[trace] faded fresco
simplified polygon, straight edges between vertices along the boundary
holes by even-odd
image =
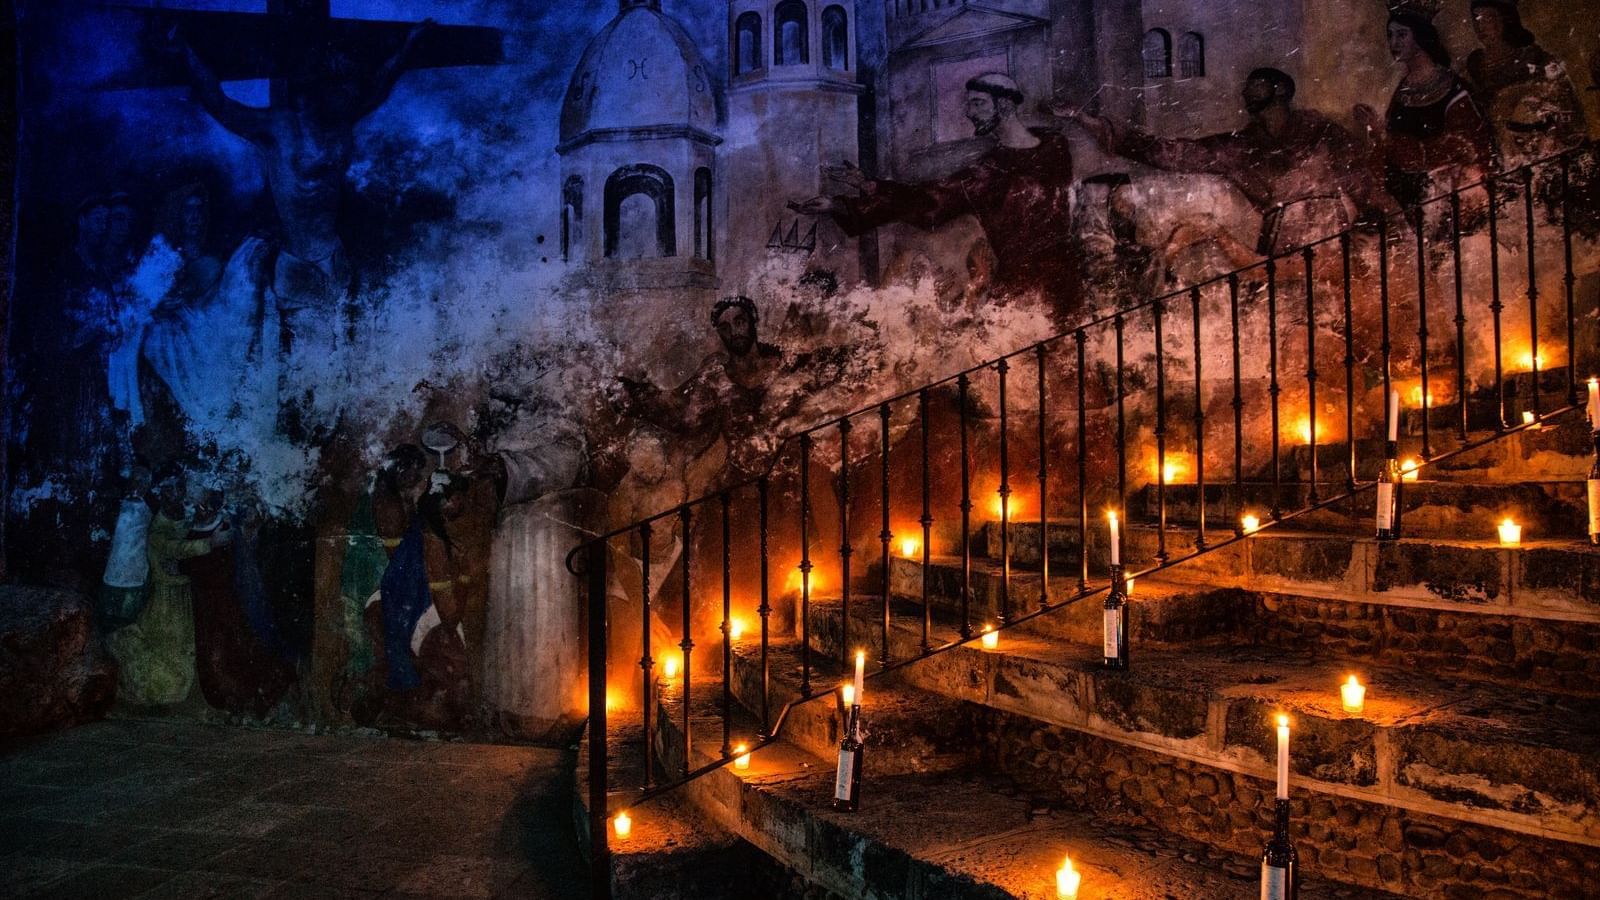
[[[539,739],[581,719],[584,700],[583,611],[564,557],[581,539],[763,471],[784,434],[1064,330],[1123,305],[1380,218],[1439,235],[1419,200],[1590,141],[1600,129],[1600,9],[1588,0],[1457,0],[1387,5],[1381,0],[857,0],[638,0],[570,5],[509,0],[198,0],[110,5],[35,0],[18,4],[22,52],[19,216],[8,377],[7,554],[12,575],[92,595],[119,674],[119,703],[201,717]],[[703,535],[667,524],[617,565],[659,588]],[[1577,169],[1581,289],[1595,289],[1596,172]],[[1375,228],[1354,247],[1359,272],[1375,268]],[[1486,242],[1484,209],[1465,209],[1466,240]],[[617,609],[613,628],[638,634],[637,614]],[[773,533],[784,552],[799,544],[788,524]]]

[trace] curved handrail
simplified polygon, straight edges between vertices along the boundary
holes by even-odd
[[[1022,347],[937,379],[788,434],[779,443],[761,474],[736,481],[662,511],[590,538],[576,545],[565,558],[568,572],[580,574],[574,564],[579,552],[593,544],[609,541],[639,528],[679,514],[683,510],[713,501],[725,493],[754,486],[771,477],[788,446],[795,440],[839,425],[854,418],[875,412],[882,406],[905,401],[925,391],[940,387],[1054,343],[1130,316],[1193,292],[1237,279],[1244,274],[1329,243],[1347,239],[1365,228],[1352,225],[1321,238],[1265,256],[1249,264],[1185,287],[1135,303],[1040,339]],[[1411,208],[1415,210],[1459,197],[1461,193],[1479,188],[1489,189],[1521,173],[1524,181],[1530,181],[1537,168],[1578,155],[1586,149],[1580,146],[1562,151],[1502,173],[1492,173],[1479,180],[1424,199]],[[1386,240],[1402,234],[1410,227],[1406,211],[1388,216],[1376,223],[1379,237]],[[1390,230],[1388,221],[1399,217],[1400,230]]]

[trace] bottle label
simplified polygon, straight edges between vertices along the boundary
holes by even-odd
[[[838,767],[836,777],[835,800],[848,802],[851,794],[851,784],[854,768],[854,751],[848,750],[841,750],[839,754]]]
[[[1588,534],[1593,535],[1600,534],[1600,479],[1588,479],[1587,484],[1588,524]]]
[[[1390,530],[1393,525],[1393,502],[1394,484],[1387,482],[1378,482],[1377,487],[1376,525],[1379,530]]]
[[[1287,869],[1276,867],[1263,862],[1262,867],[1260,900],[1286,900],[1287,894]]]
[[[1105,609],[1104,614],[1104,633],[1103,637],[1104,649],[1104,657],[1109,658],[1118,658],[1120,654],[1120,641],[1121,609]]]

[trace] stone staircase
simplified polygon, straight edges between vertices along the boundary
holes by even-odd
[[[809,623],[814,697],[791,707],[778,741],[755,752],[749,768],[722,767],[676,791],[677,812],[655,799],[640,816],[702,816],[722,843],[756,848],[813,896],[1054,898],[1054,872],[1068,852],[1085,878],[1080,898],[1232,898],[1256,895],[1260,849],[1271,828],[1274,713],[1293,717],[1292,822],[1308,897],[1600,897],[1600,551],[1584,541],[1582,479],[1591,461],[1587,425],[1571,412],[1425,468],[1405,490],[1405,539],[1389,544],[1372,540],[1371,493],[1238,539],[1219,509],[1268,517],[1272,485],[1207,486],[1210,543],[1234,542],[1137,580],[1132,593],[1131,670],[1113,673],[1100,667],[1100,594],[1003,630],[994,650],[974,641],[869,680],[864,711],[867,751],[862,811],[843,815],[828,809],[842,710],[831,686],[844,680],[840,661],[857,648],[879,658],[883,622],[876,561],[859,577],[847,634],[838,601],[812,597]],[[1039,599],[1041,547],[1048,547],[1052,598],[1074,596],[1085,551],[1091,585],[1104,583],[1105,533],[1094,527],[1080,549],[1077,521],[1010,523],[1010,608],[1031,611]],[[927,582],[934,646],[959,638],[960,558],[892,559],[890,659],[914,659],[922,649],[922,589]],[[682,686],[662,682],[654,738],[663,772],[683,772],[722,758],[722,680],[708,678],[689,701],[693,758],[684,760]],[[976,523],[970,614],[975,627],[997,620],[1003,576],[999,522]],[[762,683],[757,641],[734,647],[735,741],[756,742]],[[1131,572],[1156,563],[1155,488],[1130,496],[1124,551]],[[1166,549],[1177,558],[1195,547],[1195,486],[1167,485]],[[801,699],[798,632],[770,645],[771,709]],[[628,857],[648,858],[655,845],[613,841],[616,896],[661,896],[630,886]],[[1351,673],[1370,687],[1362,714],[1343,711],[1337,687]],[[1499,547],[1494,526],[1508,514],[1525,526],[1521,547]],[[1280,493],[1284,510],[1305,508],[1310,488],[1302,480]],[[1308,477],[1307,460],[1291,457],[1289,470]],[[1326,465],[1349,449],[1322,447]],[[1323,498],[1343,492],[1343,483],[1322,486]]]

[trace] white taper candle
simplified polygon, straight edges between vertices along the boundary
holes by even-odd
[[[1398,433],[1398,423],[1400,395],[1398,391],[1391,391],[1388,400],[1388,433],[1387,440],[1391,442],[1397,441]]]
[[[1588,415],[1592,429],[1600,431],[1600,379],[1592,378],[1587,381],[1588,391]]]
[[[1116,511],[1108,512],[1110,535],[1110,561],[1112,565],[1120,565],[1120,554],[1119,523]]]
[[[1281,799],[1288,799],[1289,747],[1289,721],[1287,716],[1280,715],[1277,720],[1277,785],[1276,798]]]
[[[864,676],[864,665],[865,655],[864,651],[857,651],[855,658],[854,689],[854,700],[857,705],[860,705],[864,696],[863,692]]]

